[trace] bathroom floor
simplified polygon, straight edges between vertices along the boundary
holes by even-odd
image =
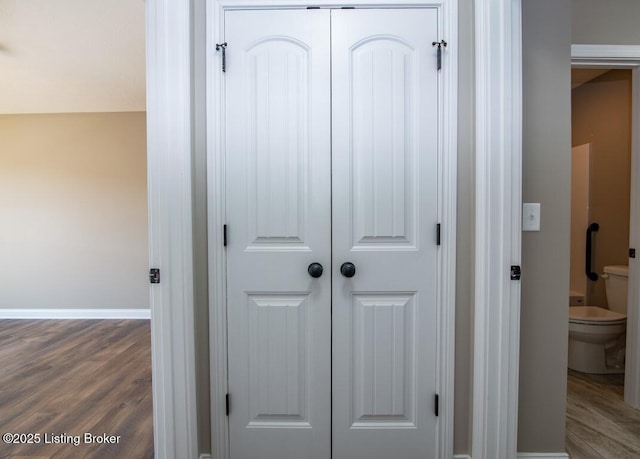
[[[640,458],[640,411],[634,409],[624,403],[623,396],[624,375],[587,375],[569,369],[568,376],[567,420],[566,449],[571,459],[621,459]]]

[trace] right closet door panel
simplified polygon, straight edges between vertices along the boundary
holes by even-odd
[[[434,409],[437,375],[437,287],[438,283],[436,226],[438,222],[438,92],[437,48],[431,43],[438,40],[438,14],[436,8],[416,9],[340,9],[331,12],[332,98],[332,383],[332,459],[425,459],[437,456],[436,428],[437,420]]]

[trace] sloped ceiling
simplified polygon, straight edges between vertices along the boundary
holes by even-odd
[[[572,68],[571,73],[571,84],[572,90],[588,82],[609,71],[609,68],[601,69],[603,68]]]
[[[0,0],[0,114],[86,112],[145,111],[145,0]]]

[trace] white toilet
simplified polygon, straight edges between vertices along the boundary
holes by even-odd
[[[624,373],[624,363],[626,332],[628,266],[624,265],[604,266],[604,273],[601,277],[605,280],[607,301],[610,309],[596,306],[569,306],[569,346],[568,365],[570,369],[585,373],[598,374]]]

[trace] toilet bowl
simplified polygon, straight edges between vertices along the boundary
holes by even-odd
[[[585,373],[598,374],[624,373],[624,363],[626,332],[626,302],[628,270],[626,265],[605,266],[603,278],[606,284],[606,292],[609,309],[596,306],[569,306],[569,346],[568,365],[570,369]]]

